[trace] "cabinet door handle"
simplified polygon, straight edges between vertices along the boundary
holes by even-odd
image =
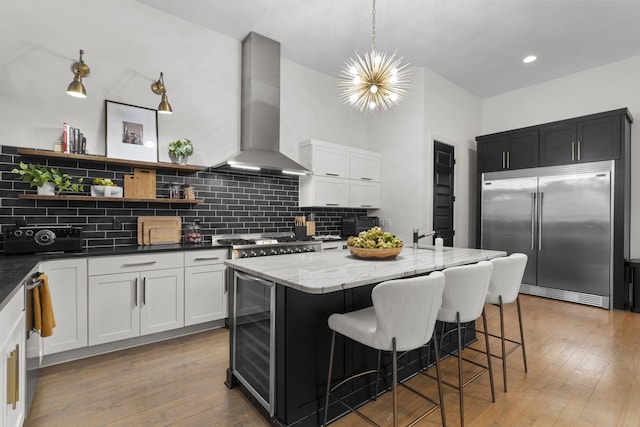
[[[138,278],[135,278],[134,281],[134,307],[137,307],[138,305]]]
[[[142,282],[142,306],[146,305],[146,277],[143,277]]]
[[[574,151],[575,147],[575,143],[573,141],[571,144],[571,160],[574,161],[575,161]]]
[[[122,267],[131,267],[140,266],[151,265],[156,264],[157,261],[145,261],[147,262],[128,263],[126,263],[122,264]]]
[[[202,261],[217,260],[221,258],[218,256],[212,256],[210,257],[197,257],[193,260],[196,261]]]
[[[370,204],[364,204],[360,206],[364,208],[372,207],[372,205]]]
[[[336,173],[327,173],[329,172],[325,173],[325,175],[335,177],[339,177],[340,175]]]
[[[19,345],[16,345],[16,349],[12,351],[7,359],[7,377],[6,404],[12,406],[12,409],[16,409],[19,398]]]
[[[363,177],[359,178],[362,180],[371,181],[373,180],[373,178],[365,177]]]
[[[506,163],[505,160],[505,153],[503,150],[502,155],[502,169],[505,169],[506,168],[505,163]]]
[[[508,151],[506,152],[507,158],[507,169],[510,169],[510,151]]]
[[[581,141],[578,141],[577,146],[577,159],[580,160],[581,160]]]
[[[339,203],[327,203],[324,205],[329,206],[339,206]]]

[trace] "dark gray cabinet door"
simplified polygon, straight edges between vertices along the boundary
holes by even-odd
[[[538,166],[538,130],[528,130],[526,131],[508,132],[478,139],[478,172],[488,172],[536,167]]]
[[[621,115],[610,116],[580,120],[572,120],[540,127],[540,166],[546,166],[619,159],[621,143]]]
[[[558,123],[540,127],[540,135],[539,158],[540,166],[550,166],[574,163],[576,159],[576,125],[574,121]]]
[[[620,135],[621,121],[621,117],[619,115],[597,119],[587,120],[577,122],[577,139],[578,143],[577,162],[586,162],[616,159],[620,158],[621,139]]]
[[[506,134],[479,140],[478,141],[478,172],[488,172],[504,170],[505,168],[505,154],[508,150],[509,145]]]
[[[538,167],[539,161],[539,135],[538,130],[531,130],[527,131],[510,133],[509,144],[509,151],[507,163],[509,169],[521,169],[525,168]]]

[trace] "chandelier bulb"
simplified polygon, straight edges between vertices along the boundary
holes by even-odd
[[[352,94],[350,97],[350,101],[353,105],[357,100],[358,98],[357,94]]]
[[[379,88],[375,85],[372,85],[369,90],[373,94],[377,93],[378,89]]]
[[[398,99],[398,95],[397,93],[393,93],[388,97],[394,102],[396,102]]]
[[[356,75],[357,74],[357,70],[355,66],[351,66],[349,71],[352,75]]]
[[[361,82],[361,80],[359,76],[357,76],[353,78],[353,84],[355,85],[359,85]]]
[[[398,80],[396,75],[392,75],[389,80],[390,83],[392,84],[396,84]]]
[[[377,106],[375,102],[371,101],[369,104],[369,108],[372,110],[376,108],[376,106]]]

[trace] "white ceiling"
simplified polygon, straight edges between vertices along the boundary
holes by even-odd
[[[376,46],[380,51],[395,52],[411,65],[426,67],[482,98],[528,86],[640,54],[640,0],[377,0]],[[332,76],[338,77],[343,61],[357,52],[362,53],[371,48],[372,0],[137,0],[241,41],[251,30],[280,42],[282,55],[288,59]],[[522,58],[529,54],[538,55],[538,60],[531,64],[522,64]]]

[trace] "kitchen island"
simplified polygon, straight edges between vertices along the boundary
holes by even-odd
[[[364,260],[355,258],[347,251],[337,251],[227,260],[229,287],[230,365],[225,383],[230,387],[239,385],[260,410],[277,424],[285,426],[312,426],[321,425],[327,374],[330,336],[327,319],[330,314],[337,312],[347,312],[371,306],[371,289],[381,281],[426,274],[449,267],[473,263],[506,255],[506,252],[463,248],[448,248],[438,251],[429,246],[418,249],[406,248],[393,260]],[[336,342],[336,357],[333,370],[336,380],[355,372],[375,367],[378,353],[340,337]],[[361,378],[341,389],[342,396],[353,405],[363,402],[374,393],[371,378]],[[400,378],[411,376],[428,362],[425,354],[416,352],[409,356],[407,365],[400,372]],[[330,418],[342,415],[343,407],[333,404],[330,408]]]

